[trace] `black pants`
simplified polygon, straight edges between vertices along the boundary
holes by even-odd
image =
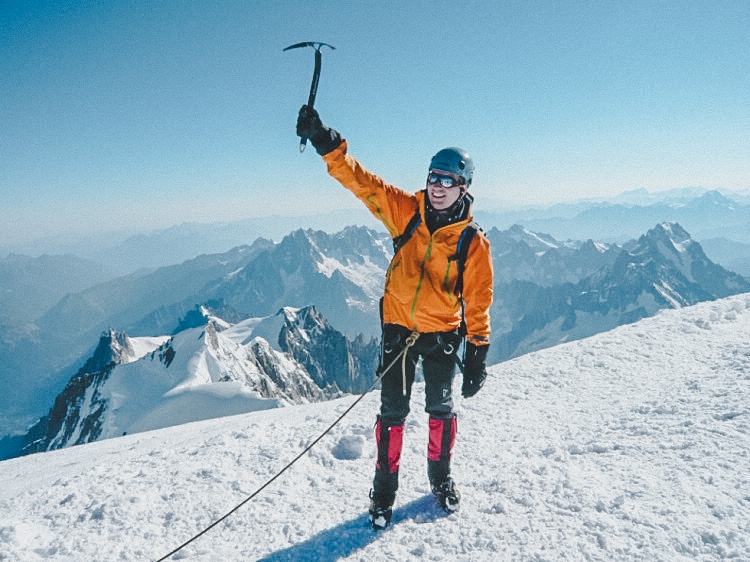
[[[452,387],[455,365],[455,355],[462,339],[457,332],[421,333],[414,345],[407,350],[406,365],[406,392],[404,396],[403,384],[402,358],[398,359],[384,375],[381,384],[381,404],[380,417],[387,425],[398,425],[403,424],[410,410],[411,389],[414,381],[416,364],[421,356],[425,383],[425,412],[436,418],[451,418],[453,410]],[[380,370],[388,367],[405,347],[407,338],[412,332],[408,329],[394,324],[385,324],[383,328],[382,347]]]
[[[409,413],[412,386],[414,381],[416,364],[422,358],[425,383],[426,402],[425,410],[430,416],[430,440],[428,450],[428,477],[433,488],[439,485],[449,476],[451,451],[456,432],[456,420],[453,413],[452,386],[455,367],[455,354],[461,339],[457,332],[424,333],[419,335],[414,345],[407,350],[405,366],[406,390],[404,394],[404,370],[401,355],[411,331],[399,325],[387,324],[383,328],[382,348],[380,369],[389,368],[382,377],[381,396],[381,409],[376,428],[378,448],[378,458],[373,485],[373,502],[380,506],[389,506],[393,504],[398,486],[399,467],[405,419]]]

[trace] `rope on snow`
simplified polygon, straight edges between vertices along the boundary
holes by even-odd
[[[403,355],[404,359],[408,350],[417,340],[419,333],[415,330],[409,337],[404,348],[393,360],[386,369],[382,370],[370,387],[361,394],[343,413],[326,428],[324,432],[320,435],[277,473],[249,496],[225,514],[188,540],[183,543],[167,554],[157,560],[156,562],[163,562],[199,538],[240,509],[244,505],[254,498],[262,491],[277,479],[327,435],[368,393],[374,389],[384,376]],[[403,364],[402,368],[405,374],[405,367]]]

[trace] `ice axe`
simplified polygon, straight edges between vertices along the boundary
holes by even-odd
[[[311,47],[315,49],[315,67],[307,105],[308,109],[312,109],[317,92],[318,84],[320,76],[322,61],[321,47],[325,46],[334,50],[336,48],[326,43],[318,42],[303,42],[291,45],[283,49],[283,51],[304,47]],[[308,138],[302,138],[300,144],[300,152],[304,152]]]

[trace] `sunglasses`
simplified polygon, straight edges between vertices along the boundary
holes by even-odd
[[[430,172],[427,179],[428,185],[440,186],[447,189],[459,186],[464,184],[463,178],[453,176],[436,172]]]

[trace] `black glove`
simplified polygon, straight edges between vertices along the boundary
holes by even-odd
[[[486,361],[489,345],[485,345],[477,346],[467,341],[465,354],[462,390],[462,397],[469,398],[477,394],[484,384],[487,376],[486,367]]]
[[[335,130],[324,125],[315,109],[310,109],[307,105],[303,105],[299,112],[296,129],[297,135],[303,138],[309,139],[317,151],[321,156],[327,154],[337,148],[341,144],[342,139],[339,133]]]

